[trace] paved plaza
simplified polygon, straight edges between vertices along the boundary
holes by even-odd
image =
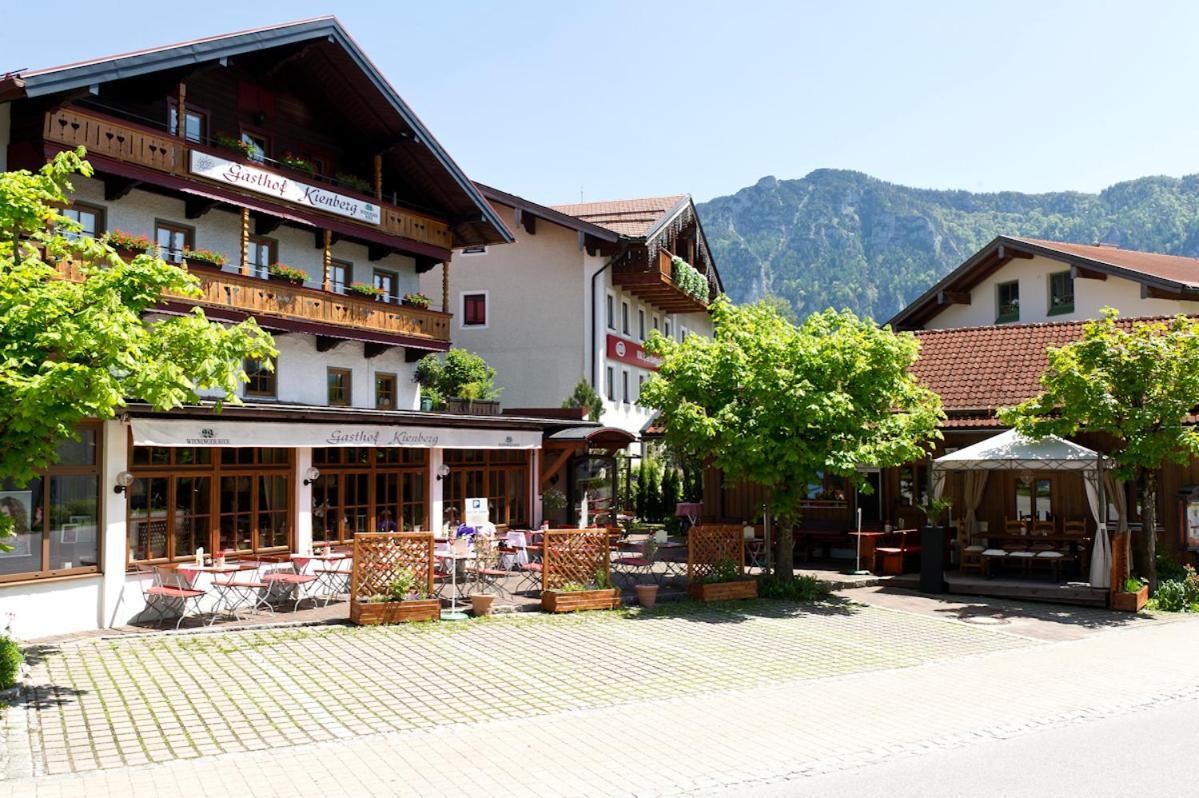
[[[444,794],[453,790],[502,789],[520,794],[658,794],[769,783],[938,747],[953,747],[1050,723],[1076,722],[1162,701],[1199,699],[1192,668],[1199,649],[1193,623],[1141,620],[1124,629],[1123,617],[1096,610],[1047,611],[1039,622],[1087,629],[1081,640],[1058,642],[937,614],[841,600],[816,606],[761,601],[732,605],[673,604],[652,612],[634,610],[561,617],[522,614],[460,623],[364,628],[329,626],[65,641],[34,650],[30,685],[5,713],[4,794],[127,794],[134,791],[215,794],[246,788],[257,794],[322,795],[338,784],[344,794]],[[1160,673],[1124,683],[1135,667],[1126,649],[1161,646]],[[780,760],[766,748],[794,752]]]

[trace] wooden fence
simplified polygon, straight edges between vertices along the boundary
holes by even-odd
[[[542,590],[557,590],[568,584],[588,585],[602,580],[601,586],[610,587],[610,558],[609,535],[606,529],[561,529],[546,531],[543,538],[544,548],[542,579]]]
[[[353,559],[351,581],[351,603],[365,603],[371,596],[389,593],[391,585],[400,571],[406,568],[413,573],[417,589],[422,590],[426,597],[433,595],[434,553],[434,540],[432,532],[396,533],[357,533],[353,542]]]
[[[738,577],[744,573],[745,559],[745,551],[744,526],[739,524],[701,524],[691,528],[688,533],[688,582],[693,583],[705,580],[714,570],[717,562],[727,559],[736,563]]]

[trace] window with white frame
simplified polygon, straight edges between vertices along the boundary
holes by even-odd
[[[655,313],[652,317],[652,325],[654,330],[660,330],[660,321],[658,316]]]
[[[638,310],[638,336],[639,340],[644,341],[646,336],[645,313],[644,309],[640,308]]]
[[[472,292],[464,292],[461,296],[461,303],[460,316],[462,326],[480,329],[485,329],[488,325],[488,291],[474,291]]]
[[[671,322],[668,318],[664,322],[664,328],[663,332],[665,337],[670,338],[672,331]]]
[[[630,334],[630,320],[629,305],[627,301],[621,301],[621,327],[622,333],[626,336]]]
[[[614,375],[614,371],[613,367],[609,366],[606,369],[606,383],[605,390],[608,400],[615,401]]]
[[[630,395],[630,383],[628,370],[622,369],[622,402],[627,404],[631,402]]]
[[[609,294],[606,297],[606,322],[608,329],[615,330],[614,305],[614,299],[613,295]]]

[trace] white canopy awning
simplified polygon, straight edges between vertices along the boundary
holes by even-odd
[[[190,447],[392,447],[458,449],[533,449],[541,448],[542,436],[540,432],[520,430],[436,427],[349,423],[335,424],[247,421],[216,419],[194,420],[137,418],[132,421],[134,444],[139,446]]]
[[[935,459],[933,463],[934,470],[946,471],[955,470],[1096,470],[1099,456],[1097,452],[1059,437],[1050,435],[1040,439],[1027,438],[1015,430],[1009,430],[978,443]]]
[[[1078,472],[1082,479],[1089,504],[1098,529],[1090,566],[1090,583],[1095,587],[1109,587],[1110,545],[1107,533],[1100,473],[1110,463],[1097,452],[1054,435],[1038,439],[1029,438],[1014,430],[1009,430],[970,446],[933,460],[932,487],[934,497],[940,497],[944,490],[947,471],[1065,471]],[[983,473],[981,482],[973,485],[967,484],[967,503],[974,502],[964,510],[971,526],[986,477]]]

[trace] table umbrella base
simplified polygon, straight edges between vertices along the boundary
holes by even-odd
[[[858,569],[845,572],[849,575],[860,576],[868,576],[873,575],[871,571],[862,569]]]
[[[466,613],[452,609],[445,609],[441,611],[440,617],[442,621],[457,621],[466,620],[470,617]]]

